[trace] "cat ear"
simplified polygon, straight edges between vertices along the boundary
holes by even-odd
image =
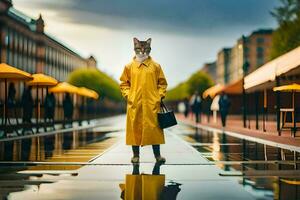
[[[153,39],[149,38],[146,42],[148,43],[146,44],[151,44],[151,40]]]
[[[135,44],[139,43],[139,40],[138,39],[134,37],[133,39],[134,43]]]

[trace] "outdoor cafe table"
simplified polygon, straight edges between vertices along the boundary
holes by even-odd
[[[283,108],[279,109],[280,113],[280,123],[282,123],[282,125],[279,131],[279,136],[281,133],[282,128],[284,128],[284,124],[286,121],[286,114],[290,112],[292,115],[292,120],[293,126],[291,127],[291,131],[294,138],[298,127],[296,125],[296,115],[295,98],[295,92],[299,92],[300,90],[300,85],[298,84],[292,83],[294,84],[280,86],[276,87],[273,88],[273,91],[277,91],[292,92],[292,108]],[[284,117],[284,121],[282,121],[282,116]]]

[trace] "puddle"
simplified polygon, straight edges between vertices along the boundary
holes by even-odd
[[[263,144],[233,137],[222,133],[212,132],[200,129],[192,128],[187,126],[183,129],[181,129],[181,137],[188,142],[204,156],[211,161],[216,161],[216,165],[222,170],[226,176],[231,177],[240,183],[243,187],[246,190],[258,199],[284,199],[295,200],[300,198],[300,174],[298,174],[300,163],[300,153]]]

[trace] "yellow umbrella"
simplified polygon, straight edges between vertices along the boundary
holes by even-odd
[[[293,185],[300,185],[300,181],[293,180],[281,179],[279,180],[281,181],[288,184]]]
[[[295,83],[292,83],[294,84],[280,86],[276,87],[273,88],[273,91],[284,91],[289,92],[296,91],[294,92],[300,91],[300,85]]]
[[[7,123],[7,79],[14,80],[32,80],[32,75],[24,71],[20,70],[5,63],[1,63],[0,66],[0,79],[4,79],[5,83],[5,90],[4,109],[4,124],[6,127]]]
[[[295,107],[295,92],[300,92],[300,85],[298,84],[292,83],[294,84],[280,86],[276,87],[273,88],[273,91],[279,91],[288,92],[292,92],[292,100],[293,110]]]
[[[33,74],[32,76],[33,78],[34,79],[26,83],[29,85],[34,86],[54,86],[58,84],[58,81],[55,79],[53,77],[42,74]]]
[[[49,89],[49,92],[52,93],[70,93],[77,94],[78,90],[78,87],[72,85],[66,82],[63,82],[59,83],[55,86]]]
[[[1,63],[0,66],[0,79],[4,79],[21,80],[32,80],[32,75],[24,71],[20,70],[5,63]]]
[[[77,94],[79,88],[70,84],[66,82],[62,82],[60,83],[59,83],[55,86],[49,89],[49,92],[52,93],[68,93]]]
[[[98,99],[99,97],[98,93],[93,90],[83,87],[80,87],[78,90],[77,94],[79,94],[79,95],[95,99]]]
[[[82,96],[82,107],[84,104],[84,97],[92,98],[96,100],[96,99],[100,98],[99,97],[98,93],[93,90],[83,87],[79,87],[81,88],[78,88],[78,90],[77,94],[81,96]],[[84,115],[87,113],[83,112]]]
[[[54,78],[50,76],[48,76],[40,73],[38,74],[33,74],[32,76],[33,78],[34,79],[28,82],[27,81],[27,85],[34,86],[36,87],[36,90],[37,100],[39,95],[38,92],[38,88],[40,87],[44,87],[53,86],[57,85],[58,81]],[[40,103],[38,100],[37,107],[37,113],[36,111],[37,119],[37,130],[39,129],[38,126],[38,122],[40,118]],[[42,99],[43,97],[43,91],[42,93]]]

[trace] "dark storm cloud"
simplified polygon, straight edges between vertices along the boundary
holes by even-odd
[[[49,1],[38,1],[37,4],[43,5],[56,10],[67,20],[78,23],[100,26],[116,29],[137,29],[154,30],[189,32],[198,34],[216,31],[226,30],[244,27],[257,27],[257,25],[274,25],[274,21],[268,12],[278,4],[278,0],[175,0],[129,0],[65,0],[59,2],[67,2],[58,4],[55,0]]]

